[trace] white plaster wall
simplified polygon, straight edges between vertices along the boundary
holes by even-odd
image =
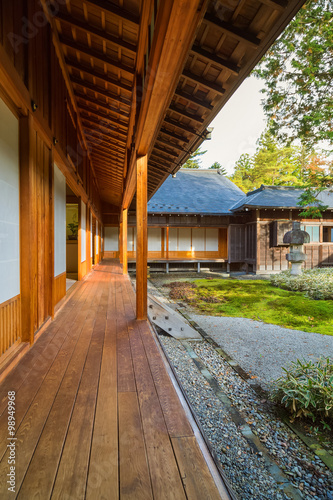
[[[161,251],[161,229],[159,228],[148,228],[148,251]]]
[[[192,231],[192,250],[196,252],[201,251],[205,251],[205,228],[193,228]]]
[[[86,205],[81,199],[81,262],[84,262],[86,259]]]
[[[177,249],[180,251],[191,251],[191,228],[182,228],[177,230],[179,231],[178,235],[179,239],[178,244],[179,248]]]
[[[128,227],[127,230],[127,251],[133,251],[134,239],[134,228],[132,227]]]
[[[176,228],[169,228],[169,251],[177,251],[178,249],[178,229]]]
[[[218,251],[218,228],[206,228],[206,251]]]
[[[20,215],[19,206],[19,127],[18,120],[0,98],[0,304],[20,294],[20,250],[19,217]]]
[[[54,275],[55,277],[66,272],[66,181],[65,177],[56,165],[54,165]]]
[[[119,249],[119,238],[118,227],[107,227],[106,225],[105,229],[104,244],[104,250],[107,251],[118,251]]]

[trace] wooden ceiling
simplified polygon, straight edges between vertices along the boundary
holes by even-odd
[[[159,35],[153,30],[159,6],[164,1],[128,0],[68,0],[56,15],[53,26],[67,67],[81,122],[91,153],[91,157],[97,178],[100,195],[103,201],[120,205],[124,191],[131,147],[135,137],[135,122],[137,115],[134,109],[138,98],[138,82],[144,76],[142,66],[153,38]],[[187,158],[203,141],[209,124],[301,6],[304,0],[207,0],[202,2],[204,6],[204,15],[198,24],[194,40],[182,64],[176,87],[172,91],[172,97],[155,140],[151,147],[148,166],[148,197],[152,195],[170,173],[177,171]],[[143,23],[150,25],[145,32]]]

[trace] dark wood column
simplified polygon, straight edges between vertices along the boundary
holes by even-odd
[[[128,214],[128,210],[124,209],[122,213],[122,252],[123,274],[127,274],[128,270],[127,248],[127,230]]]
[[[136,179],[137,183],[136,196],[136,225],[137,229],[136,246],[136,311],[138,320],[143,320],[147,319],[147,155],[140,157],[136,159]]]

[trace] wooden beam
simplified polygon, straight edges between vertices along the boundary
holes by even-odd
[[[112,141],[113,140],[117,141],[122,144],[126,144],[124,143],[126,142],[121,139],[114,137],[115,136],[105,134],[99,130],[95,129],[97,128],[89,125],[83,125],[83,128],[85,132],[88,131],[88,133],[91,132],[97,132],[99,136],[101,136],[107,139]]]
[[[158,136],[156,140],[156,142],[166,145],[170,148],[176,149],[176,150],[180,151],[184,151],[184,147],[181,146],[177,144],[175,144],[169,141],[165,140]],[[155,143],[154,147],[156,147],[156,143]]]
[[[84,94],[78,93],[80,92],[75,92],[75,96],[80,99],[84,100],[89,103],[99,107],[100,108],[108,112],[112,112],[116,113],[121,116],[123,116],[127,118],[129,117],[129,113],[126,111],[112,106],[105,102],[100,102],[99,100],[90,98],[90,97]]]
[[[108,132],[113,134],[114,133],[124,137],[127,138],[127,133],[126,133],[115,126],[113,125],[107,126],[107,124],[105,125],[101,124],[102,120],[99,121],[94,119],[95,118],[85,116],[81,114],[81,117],[82,121],[88,122],[90,124],[97,127],[102,130],[104,130]]]
[[[140,25],[139,24],[139,18],[126,10],[113,4],[108,1],[104,0],[84,0],[86,4],[94,7],[98,10],[101,10],[108,14],[111,14],[112,16],[122,20],[124,20],[136,26]]]
[[[127,237],[128,217],[128,210],[124,209],[122,213],[122,222],[123,226],[122,237],[122,247],[123,255],[122,259],[123,267],[123,274],[127,274],[128,273],[128,269],[127,248]]]
[[[197,115],[191,113],[185,109],[183,109],[178,106],[174,104],[170,104],[169,108],[168,109],[173,112],[175,112],[185,117],[197,122],[201,124],[204,122],[204,119],[201,117]]]
[[[179,153],[175,153],[164,148],[159,146],[159,145],[155,143],[153,151],[156,149],[164,153],[173,157],[178,157],[179,155]]]
[[[225,93],[225,89],[219,84],[217,84],[213,82],[208,81],[202,77],[191,72],[187,70],[184,70],[182,74],[183,77],[203,86],[211,90],[220,95],[222,95]]]
[[[175,92],[176,95],[185,99],[204,108],[209,110],[213,110],[213,106],[205,101],[202,100],[186,92],[181,89],[177,88]]]
[[[62,36],[60,38],[60,42],[62,45],[96,60],[103,64],[106,64],[119,70],[127,73],[134,76],[134,69],[119,62],[112,59],[108,56],[102,52],[100,52],[74,40],[71,40]]]
[[[104,148],[105,147],[100,144],[98,145],[92,146],[92,154],[97,151],[98,152],[102,154],[106,153],[107,154],[111,154],[111,156],[113,152],[117,154],[118,153],[124,156],[125,154],[124,150],[115,146],[109,146],[109,145]]]
[[[222,58],[215,54],[208,51],[197,45],[193,45],[191,49],[192,52],[210,61],[211,62],[216,64],[226,69],[235,75],[238,75],[240,71],[240,68],[235,64],[227,60]]]
[[[75,84],[99,94],[113,101],[118,102],[128,107],[132,107],[131,106],[130,100],[112,93],[100,88],[93,84],[79,78],[77,78],[73,76],[71,76],[71,81]]]
[[[104,158],[105,160],[109,160],[111,161],[116,159],[116,160],[124,162],[125,158],[124,155],[121,155],[117,153],[113,154],[115,155],[110,154],[106,154],[97,150],[96,150],[92,152],[92,156],[97,157]]]
[[[93,115],[102,120],[105,121],[109,122],[122,127],[127,130],[128,126],[127,123],[125,123],[116,118],[114,118],[111,116],[105,113],[85,105],[78,103],[78,109]]]
[[[283,12],[288,5],[288,0],[260,0],[261,3],[266,5],[270,7],[274,10],[279,10],[277,11]]]
[[[67,66],[71,68],[87,74],[95,78],[97,78],[108,84],[115,86],[132,94],[132,87],[120,81],[109,77],[104,73],[98,71],[94,71],[94,69],[78,63],[75,63],[66,58],[66,62]]]
[[[164,122],[172,125],[176,127],[186,131],[191,134],[196,135],[198,135],[195,129],[194,129],[190,127],[189,126],[177,121],[178,120],[171,119],[171,118],[166,116],[164,119]]]
[[[190,143],[189,142],[189,140],[185,137],[170,131],[169,130],[162,127],[160,130],[160,133],[162,133],[180,141],[186,144]]]
[[[205,21],[212,25],[218,27],[222,32],[226,33],[239,41],[250,45],[257,49],[261,42],[261,40],[251,33],[244,29],[237,28],[231,24],[220,19],[215,15],[210,13],[206,13],[204,17],[204,21]],[[261,0],[259,0],[263,3],[265,3]]]
[[[110,43],[136,54],[137,47],[134,45],[101,29],[97,28],[86,22],[81,21],[73,17],[68,15],[63,12],[59,12],[56,16],[56,19],[69,25],[74,28],[77,28],[85,32],[93,35],[99,38],[100,40],[110,42]]]
[[[157,152],[154,153],[154,149],[151,153],[150,158],[154,159],[154,157],[163,160],[163,162],[167,162],[171,164],[174,164],[175,162],[175,160],[171,158],[165,156]]]
[[[138,320],[147,320],[147,250],[148,246],[147,241],[147,155],[136,159],[136,182],[137,186],[136,193],[136,226],[137,230],[136,243],[136,316]]]

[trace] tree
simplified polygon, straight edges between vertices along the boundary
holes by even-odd
[[[209,167],[209,169],[213,169],[220,170],[220,173],[225,176],[228,174],[226,170],[220,163],[216,161]]]
[[[201,156],[207,152],[206,150],[204,151],[202,151],[200,147],[193,153],[192,153],[188,160],[186,161],[182,167],[183,168],[195,169],[199,169],[200,167],[201,160]]]
[[[264,109],[269,121],[271,131],[281,137],[292,139],[299,138],[307,147],[312,146],[324,140],[333,145],[333,17],[332,0],[308,0],[268,52],[255,71],[257,77],[264,79],[266,85],[264,103]]]

